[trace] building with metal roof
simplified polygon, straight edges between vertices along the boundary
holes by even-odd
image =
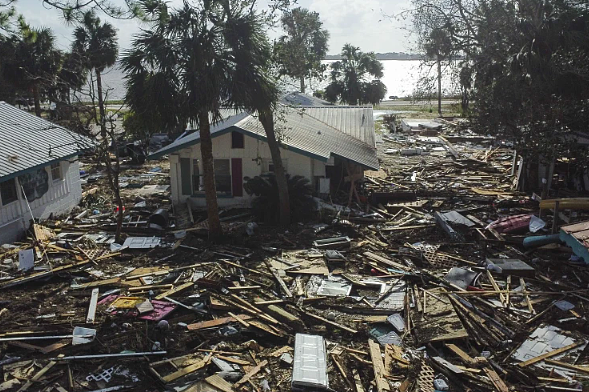
[[[378,170],[379,162],[376,153],[372,107],[322,106],[309,107],[280,105],[275,118],[275,129],[281,143],[281,155],[287,172],[291,175],[300,175],[309,178],[318,194],[326,194],[344,178],[349,176],[362,177],[363,170]],[[273,172],[273,165],[264,129],[257,116],[245,112],[230,115],[210,128],[213,141],[213,152],[219,205],[249,205],[250,197],[243,192],[243,179]],[[190,199],[197,206],[204,206],[204,195],[200,149],[200,133],[196,131],[177,140],[149,156],[149,159],[156,159],[166,155],[170,157],[171,188],[173,201],[177,203]]]
[[[65,213],[76,205],[81,197],[81,184],[77,157],[80,152],[93,146],[92,141],[87,138],[6,103],[0,101],[0,243],[14,242],[28,227],[32,219],[42,219],[54,214]]]

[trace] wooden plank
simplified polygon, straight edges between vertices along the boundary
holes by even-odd
[[[302,313],[310,317],[323,322],[334,326],[354,334],[356,334],[358,331],[343,325],[324,318],[305,311],[302,311]]]
[[[237,320],[232,317],[226,317],[213,320],[200,322],[188,325],[187,328],[189,330],[196,330],[215,327],[219,326],[233,322],[237,322]],[[252,319],[252,317],[244,314],[239,314],[239,318],[243,320],[247,320]]]
[[[208,365],[212,354],[212,351],[203,359],[189,366],[183,368],[166,376],[162,377],[162,380],[167,383],[175,380],[186,375],[194,372]]]
[[[470,356],[464,351],[454,344],[446,344],[445,346],[457,355],[458,355],[463,362],[468,366],[474,366],[478,363],[475,359]]]
[[[526,361],[522,362],[517,365],[520,367],[525,367],[538,362],[543,361],[543,360],[565,352],[586,343],[584,341],[580,341],[555,350],[549,352],[530,359]]]
[[[357,369],[353,367],[352,372],[353,374],[356,391],[357,392],[365,392],[364,387],[363,389],[362,381],[359,374]]]
[[[495,387],[499,392],[509,392],[509,388],[507,386],[499,376],[493,369],[486,367],[483,370],[489,378]]]
[[[206,382],[216,388],[224,392],[232,392],[234,391],[231,384],[225,380],[217,374],[205,378],[205,382]]]
[[[526,288],[526,284],[524,279],[520,277],[520,286],[522,287],[522,291],[524,295],[525,300],[529,311],[533,314],[537,313],[536,312],[533,307],[529,297],[528,292]]]
[[[354,389],[354,385],[349,378],[340,362],[338,360],[338,356],[332,353],[332,355],[331,353],[332,359],[341,375],[351,389]]]
[[[251,366],[251,362],[244,360],[226,356],[220,355],[215,355],[216,357],[225,361],[241,365],[250,366]]]
[[[245,321],[238,316],[230,312],[228,312],[229,316],[233,317],[234,319],[245,327],[247,328],[250,327],[250,324]]]
[[[489,270],[487,270],[486,273],[487,273],[487,277],[491,284],[494,290],[499,293],[499,297],[501,302],[505,307],[505,303],[506,301],[505,297],[501,292],[500,294],[500,289],[493,276]]]
[[[51,369],[56,363],[56,361],[50,361],[45,367],[38,372],[19,389],[18,392],[26,391],[27,390],[37,381]],[[59,355],[59,357],[63,357],[63,355]]]
[[[156,296],[155,299],[158,300],[164,299],[164,297],[168,297],[173,295],[186,289],[193,286],[195,284],[192,282],[187,282],[183,284],[173,288],[163,293]]]
[[[390,391],[390,387],[387,380],[384,377],[385,372],[384,365],[380,348],[379,344],[370,339],[368,341],[370,355],[372,361],[376,384],[378,392]]]
[[[276,269],[272,267],[270,263],[266,260],[265,263],[267,267],[270,271],[273,276],[279,284],[284,293],[286,297],[293,297],[293,295],[284,281],[279,275]]]
[[[253,368],[239,380],[235,383],[236,388],[237,387],[245,383],[258,373],[258,372],[269,363],[267,362],[269,361],[265,360],[263,361]]]
[[[589,365],[575,365],[555,360],[547,359],[544,361],[548,364],[554,365],[565,368],[569,369],[583,373],[589,374]]]
[[[99,288],[95,288],[92,290],[91,297],[86,320],[86,323],[91,324],[95,323],[95,318],[98,299],[99,292]]]
[[[394,268],[399,269],[406,271],[410,271],[410,268],[381,256],[375,254],[371,252],[364,252],[363,255],[368,258],[372,260],[386,265]]]

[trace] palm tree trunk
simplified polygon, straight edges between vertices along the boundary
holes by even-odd
[[[100,71],[96,68],[96,74],[97,90],[98,100],[100,119],[99,123],[101,132],[101,137],[105,139],[107,138],[106,119],[102,90],[101,75]]]
[[[305,80],[304,76],[300,76],[299,80],[300,82],[300,89],[301,93],[305,93],[306,88],[305,84]]]
[[[437,58],[438,78],[438,113],[441,118],[442,116],[442,101],[441,103],[442,97],[442,75],[441,60],[439,54]]]
[[[37,83],[34,83],[33,86],[33,92],[34,102],[35,112],[36,116],[41,117],[41,111],[40,102],[39,89]]]
[[[199,114],[199,123],[200,139],[201,155],[203,164],[204,182],[209,228],[210,239],[217,240],[223,235],[219,217],[214,170],[214,161],[212,147],[212,140],[210,130],[210,123],[208,111],[201,111]]]
[[[266,135],[272,158],[279,196],[279,213],[281,226],[289,226],[291,217],[288,184],[284,168],[281,157],[279,145],[275,134],[273,114],[270,108],[259,113],[259,118],[264,128]]]
[[[116,158],[116,169],[113,169],[112,163],[110,159],[108,136],[106,124],[106,119],[105,106],[102,91],[101,74],[98,68],[96,71],[97,92],[100,117],[100,125],[101,135],[104,145],[104,152],[103,150],[105,164],[107,171],[107,175],[110,180],[111,189],[114,195],[115,201],[118,208],[117,217],[117,224],[115,236],[115,242],[119,243],[121,238],[122,228],[124,213],[123,208],[124,210],[123,202],[120,194],[119,179],[119,162],[118,151],[115,150]],[[112,133],[112,138],[115,149],[118,148],[115,139],[115,132]]]

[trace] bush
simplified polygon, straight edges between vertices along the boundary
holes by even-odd
[[[253,201],[252,206],[254,213],[259,220],[271,224],[275,224],[279,222],[279,204],[278,189],[274,173],[268,175],[258,176],[251,178],[245,178],[244,190],[250,195],[255,195],[256,197]],[[313,189],[308,179],[302,176],[291,176],[287,174],[287,178],[291,210],[291,219],[294,221],[300,221],[310,218],[314,212]]]

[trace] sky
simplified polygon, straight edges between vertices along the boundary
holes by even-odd
[[[384,53],[389,52],[412,52],[412,46],[407,27],[410,22],[391,16],[400,14],[404,10],[409,9],[411,0],[298,0],[297,5],[318,12],[325,28],[330,32],[330,37],[328,54],[338,54],[345,43],[350,43],[366,52],[371,51]],[[34,27],[47,27],[52,29],[56,37],[58,47],[62,49],[68,49],[72,40],[72,32],[74,27],[65,23],[59,11],[43,4],[41,0],[17,0],[16,5],[17,11],[24,16],[29,24]],[[134,20],[126,20],[112,19],[102,15],[100,19],[107,20],[117,28],[121,52],[129,48],[134,34],[138,32],[140,28],[139,22]],[[277,39],[281,34],[281,30],[268,31],[270,39]],[[260,7],[266,7],[269,0],[260,0]],[[171,0],[170,5],[181,4],[181,0]]]

